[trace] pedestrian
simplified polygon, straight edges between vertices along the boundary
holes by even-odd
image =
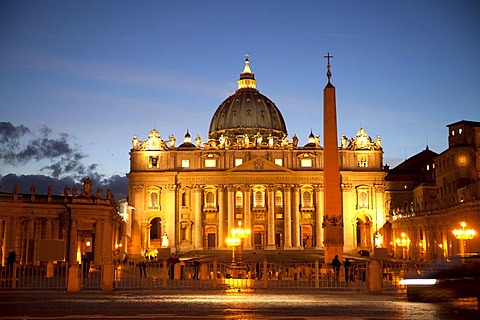
[[[14,250],[12,250],[7,257],[6,261],[7,263],[7,277],[12,277],[13,275],[14,269],[14,265],[16,261],[16,254]]]
[[[331,264],[334,269],[334,273],[335,281],[338,281],[340,269],[341,265],[342,265],[339,259],[338,260],[338,255],[335,255],[334,260],[333,258]]]
[[[167,260],[168,273],[171,280],[172,279],[174,278],[174,268],[175,264],[180,262],[180,261],[176,255],[174,254],[176,253],[172,253],[170,257]]]
[[[351,267],[351,263],[347,257],[344,263],[345,273],[345,281],[349,282],[352,273],[350,269]]]
[[[82,255],[82,263],[81,268],[82,266],[83,276],[86,278],[88,278],[89,271],[90,267],[90,263],[86,255]]]

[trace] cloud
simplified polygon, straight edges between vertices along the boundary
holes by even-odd
[[[30,162],[43,162],[48,164],[41,167],[40,171],[46,174],[15,175],[10,173],[0,178],[1,192],[13,192],[14,185],[18,183],[20,193],[29,193],[31,185],[35,185],[37,194],[46,194],[48,186],[52,187],[54,194],[61,194],[66,186],[70,188],[74,186],[81,190],[83,179],[88,178],[93,180],[94,188],[100,187],[105,197],[107,189],[111,190],[116,199],[127,198],[128,180],[125,176],[114,175],[110,177],[98,172],[98,164],[85,164],[86,155],[82,151],[80,146],[72,142],[73,137],[66,133],[60,133],[55,137],[51,128],[43,125],[39,130],[35,131],[23,125],[16,126],[9,122],[0,122],[0,162],[12,166],[20,166]]]
[[[42,126],[37,133],[22,125],[16,126],[9,122],[0,122],[0,162],[15,166],[21,165],[33,161],[40,161],[47,160],[50,164],[41,168],[41,171],[51,174],[55,178],[59,178],[68,175],[78,179],[92,172],[97,166],[96,164],[85,166],[82,162],[86,157],[79,146],[70,142],[71,136],[66,133],[61,133],[56,137],[52,137],[52,129],[46,126]]]

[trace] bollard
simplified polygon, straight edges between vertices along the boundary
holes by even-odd
[[[80,273],[80,269],[78,264],[74,264],[69,267],[68,272],[67,292],[76,292],[80,291],[81,287]]]
[[[54,274],[54,268],[53,261],[48,261],[46,267],[46,278],[53,278]]]
[[[263,270],[262,279],[264,288],[267,288],[268,276],[267,260],[264,260],[263,263]]]
[[[315,288],[319,288],[319,264],[318,260],[315,260]]]
[[[382,292],[382,277],[381,266],[379,262],[375,260],[371,260],[368,266],[368,283],[367,281],[368,289],[369,293],[374,294],[378,294]]]
[[[166,260],[163,260],[162,276],[163,282],[163,287],[166,288],[167,286],[168,275],[167,262]]]

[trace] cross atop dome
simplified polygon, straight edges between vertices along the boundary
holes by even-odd
[[[240,75],[240,80],[238,80],[238,89],[240,89],[251,88],[256,89],[256,81],[254,75],[254,74],[251,70],[249,64],[248,54],[245,54],[245,64],[243,72]]]

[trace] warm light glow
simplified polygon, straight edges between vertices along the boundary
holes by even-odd
[[[235,247],[240,245],[241,240],[240,238],[232,237],[228,237],[226,240],[227,246],[231,247]]]
[[[460,225],[461,225],[462,229],[454,229],[453,232],[454,236],[458,239],[465,240],[469,240],[473,238],[475,236],[476,232],[474,229],[466,229],[466,225],[467,225],[463,220]]]
[[[238,223],[238,228],[233,228],[231,231],[232,237],[235,238],[243,239],[249,236],[251,232],[251,230],[249,229],[242,228],[242,223],[240,220]]]
[[[90,241],[86,241],[86,246],[89,247],[90,247],[91,243]]]
[[[410,239],[407,238],[405,233],[403,231],[401,234],[401,238],[397,238],[396,241],[397,245],[400,246],[408,246],[410,243]]]

